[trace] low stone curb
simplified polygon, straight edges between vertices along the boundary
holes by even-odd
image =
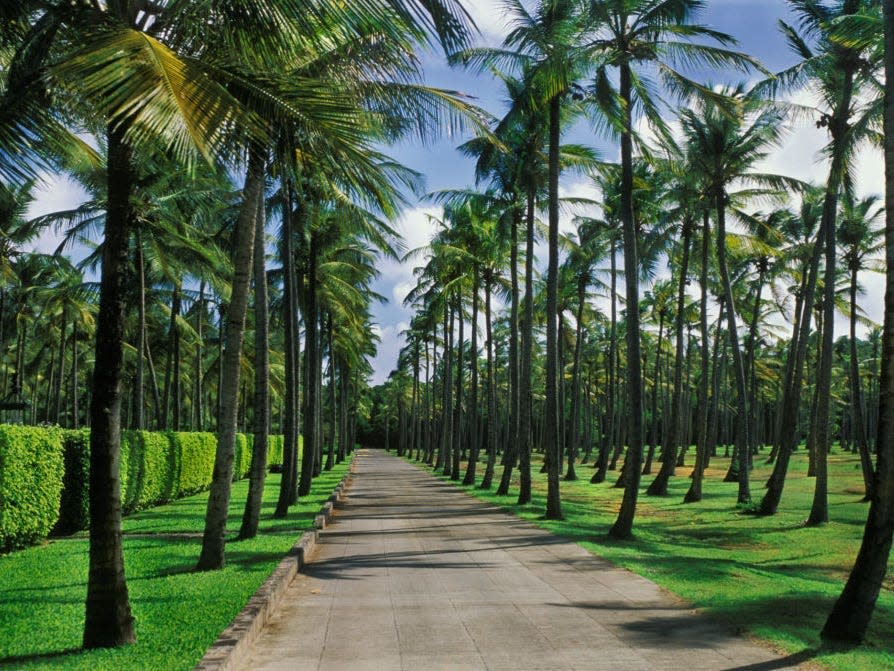
[[[316,547],[320,530],[325,528],[331,520],[336,506],[341,507],[355,471],[353,459],[349,470],[336,487],[326,503],[314,519],[314,529],[303,534],[273,572],[249,600],[245,606],[207,651],[193,671],[227,671],[240,665],[251,646],[258,638],[296,575],[309,560]]]

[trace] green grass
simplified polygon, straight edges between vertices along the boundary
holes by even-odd
[[[531,505],[516,506],[517,477],[510,497],[501,497],[469,487],[463,489],[546,529],[577,542],[586,549],[650,579],[709,614],[766,641],[783,652],[810,659],[822,667],[844,671],[894,668],[894,571],[889,571],[865,644],[855,648],[822,646],[818,634],[851,568],[861,541],[868,505],[862,502],[862,481],[858,458],[850,454],[830,455],[829,524],[818,528],[803,527],[813,498],[814,479],[806,477],[806,456],[802,450],[794,457],[778,515],[763,518],[744,514],[736,509],[737,484],[721,482],[730,460],[715,459],[707,475],[702,503],[682,504],[691,468],[677,469],[678,477],[672,479],[668,498],[645,497],[645,489],[655,475],[643,477],[633,541],[617,542],[606,537],[617,513],[623,491],[612,486],[618,473],[610,473],[609,483],[589,485],[592,467],[578,467],[579,481],[561,483],[564,521],[548,521],[541,518],[545,509],[545,476],[537,474],[541,462],[534,463],[534,499]],[[759,456],[752,474],[752,494],[758,501],[770,469]]]
[[[96,670],[143,669],[191,669],[285,555],[303,531],[312,528],[313,518],[347,470],[347,462],[315,479],[312,493],[291,510],[286,519],[272,520],[281,476],[268,474],[259,536],[252,540],[227,542],[227,568],[214,572],[195,572],[208,493],[204,493],[134,514],[123,521],[125,568],[133,613],[136,620],[137,644],[112,650],[79,651],[84,620],[88,543],[85,536],[50,541],[46,544],[0,557],[0,667],[33,669],[52,668]],[[234,536],[238,532],[249,482],[234,483],[227,529]],[[196,537],[175,537],[163,535],[191,533]]]

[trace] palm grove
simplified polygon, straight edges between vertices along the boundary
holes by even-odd
[[[25,421],[90,426],[90,560],[84,647],[118,646],[135,638],[122,558],[119,456],[121,428],[215,430],[218,444],[198,570],[222,567],[236,430],[254,432],[250,490],[240,536],[256,534],[264,479],[266,437],[271,428],[284,436],[284,471],[276,514],[283,516],[321,470],[346,457],[362,416],[371,413],[391,444],[452,474],[476,482],[507,495],[517,470],[520,502],[530,500],[533,453],[542,451],[549,484],[547,517],[561,517],[560,481],[592,462],[594,483],[616,470],[624,495],[613,538],[631,535],[642,475],[657,472],[648,494],[665,495],[676,465],[696,460],[688,502],[699,501],[704,470],[720,444],[734,456],[728,477],[739,483],[739,503],[771,515],[779,505],[790,455],[806,433],[818,484],[810,524],[827,520],[825,458],[833,438],[861,454],[870,516],[860,562],[825,631],[832,638],[861,638],[886,568],[894,511],[890,418],[892,324],[858,340],[860,273],[878,264],[880,202],[856,197],[850,168],[863,143],[883,142],[883,58],[881,2],[791,2],[799,22],[782,28],[799,61],[786,73],[767,73],[727,36],[695,23],[698,0],[506,2],[512,28],[500,49],[472,49],[470,19],[454,0],[269,0],[187,1],[17,0],[0,6],[0,208],[3,237],[0,337],[4,345],[3,392]],[[399,366],[386,387],[371,396],[365,386],[375,345],[371,324],[377,260],[404,252],[390,223],[421,179],[380,150],[392,142],[469,127],[478,134],[461,148],[476,159],[479,190],[435,193],[444,208],[440,231],[426,251],[410,301],[416,310]],[[458,95],[422,85],[417,49],[439,43],[458,67],[497,71],[510,103],[504,117],[491,123]],[[828,180],[816,186],[758,172],[757,163],[776,148],[786,121],[800,113],[828,130]],[[43,174],[62,172],[91,195],[78,209],[27,220],[25,213]],[[561,172],[587,174],[601,194],[596,216],[576,218],[574,234],[559,235]],[[582,117],[620,144],[620,163],[602,162],[590,147],[562,144],[562,132]],[[760,84],[748,90],[692,80],[684,72],[691,65],[732,69]],[[776,469],[761,502],[753,497],[748,469],[767,444]],[[64,242],[53,255],[25,251],[47,227],[59,232]],[[806,86],[817,92],[818,108],[805,110],[784,102],[785,92]],[[533,251],[542,234],[547,240],[546,274],[539,278]],[[832,326],[837,309],[850,317],[850,334],[836,340]],[[71,244],[89,251],[77,266],[63,254]],[[794,324],[790,337],[778,336],[779,313]],[[686,102],[674,124],[666,116],[679,101]]]
[[[417,281],[405,302],[414,312],[397,368],[377,394],[373,411],[386,445],[453,478],[507,495],[516,476],[519,504],[531,502],[533,454],[539,453],[546,478],[545,517],[562,519],[561,481],[578,479],[583,463],[593,484],[612,478],[624,494],[610,538],[630,538],[643,476],[649,476],[646,496],[666,496],[677,467],[692,465],[686,504],[701,501],[705,470],[720,449],[731,459],[726,481],[738,483],[737,502],[744,514],[774,515],[780,506],[792,453],[805,441],[816,486],[807,526],[829,522],[827,455],[834,443],[859,454],[870,517],[857,564],[822,633],[826,639],[861,640],[887,568],[894,518],[890,415],[890,323],[883,329],[867,321],[860,302],[864,272],[884,272],[884,203],[876,196],[860,196],[854,177],[855,158],[868,145],[889,147],[890,99],[886,99],[883,22],[894,10],[891,2],[790,0],[794,22],[780,22],[780,36],[793,51],[795,64],[783,72],[768,72],[751,56],[736,51],[733,38],[696,22],[703,1],[611,0],[600,2],[505,2],[509,31],[500,47],[463,49],[450,56],[455,66],[496,73],[508,102],[503,117],[460,149],[476,161],[476,189],[441,191],[429,196],[443,207],[431,244],[412,253]],[[824,182],[812,184],[759,170],[761,162],[780,147],[787,126],[807,120],[826,132],[826,145],[815,147],[827,169]],[[581,120],[618,143],[620,162],[604,161],[589,147],[562,143],[563,133]],[[561,172],[581,174],[601,196],[596,202],[560,197]],[[687,71],[738,72],[750,86],[691,79]],[[774,465],[769,482],[751,483],[749,474],[757,458]],[[559,227],[562,210],[578,213],[564,235]],[[835,334],[835,315],[847,317],[849,332]],[[791,103],[795,93],[809,91],[811,105]],[[545,260],[534,257],[538,240],[545,246]]]

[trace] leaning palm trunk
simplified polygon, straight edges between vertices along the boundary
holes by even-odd
[[[807,350],[819,264],[825,233],[821,228],[817,237],[809,265],[800,316],[796,318],[801,329],[797,335],[797,344],[793,345],[791,369],[786,371],[790,376],[786,383],[780,421],[780,429],[777,441],[777,456],[773,471],[767,483],[766,491],[759,508],[759,515],[771,515],[776,513],[781,499],[791,455],[798,440],[798,418],[802,386],[801,382]]]
[[[223,359],[223,388],[221,392],[221,415],[210,495],[208,500],[202,548],[197,568],[201,570],[214,570],[223,568],[225,561],[225,531],[231,492],[240,382],[240,363],[251,276],[258,204],[263,194],[265,160],[262,152],[252,149],[243,194],[243,203],[236,224],[234,269],[231,296],[227,317],[226,347]]]
[[[239,536],[242,539],[253,538],[257,533],[261,509],[267,464],[269,417],[269,382],[268,315],[264,236],[265,222],[263,199],[259,199],[257,212],[254,248],[254,304],[255,327],[254,408],[254,431],[250,472],[249,489]]]
[[[887,268],[882,366],[879,388],[879,423],[877,453],[876,484],[860,550],[849,578],[822,631],[823,639],[860,641],[864,636],[873,612],[887,568],[894,532],[894,271],[894,159],[894,88],[885,89],[884,115],[886,178],[886,229],[885,233]],[[885,69],[888,82],[894,80],[894,3],[884,2],[884,19]]]
[[[129,236],[134,217],[130,203],[133,181],[131,149],[123,139],[123,128],[108,131],[108,205],[106,219],[91,407],[89,510],[90,528],[89,567],[83,644],[85,648],[112,647],[134,642],[135,635],[124,571],[121,531],[120,465],[121,399],[124,325]],[[72,339],[76,344],[77,328]],[[76,414],[72,422],[77,425]]]

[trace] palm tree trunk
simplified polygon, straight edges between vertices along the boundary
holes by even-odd
[[[559,387],[558,382],[559,366],[558,337],[558,247],[559,212],[559,155],[561,99],[556,95],[550,103],[549,154],[549,205],[546,334],[546,377],[544,439],[545,458],[548,459],[546,519],[563,519],[559,487],[560,475]]]
[[[684,503],[699,502],[702,498],[702,484],[704,471],[708,462],[708,452],[709,414],[708,409],[710,349],[707,307],[708,297],[708,269],[710,257],[710,223],[709,214],[706,209],[703,215],[703,226],[701,252],[700,293],[700,372],[697,420],[696,457],[690,487],[684,498]]]
[[[717,222],[717,245],[716,254],[727,311],[728,335],[732,352],[732,360],[739,404],[739,427],[736,437],[738,456],[738,503],[743,504],[750,502],[749,453],[750,440],[748,426],[749,419],[747,386],[743,359],[739,344],[736,310],[726,260],[726,228],[725,215],[727,198],[723,189],[718,188],[715,194],[715,199]]]
[[[311,231],[308,264],[304,322],[305,326],[305,350],[306,372],[305,388],[306,397],[304,405],[305,411],[303,451],[302,455],[300,477],[297,493],[299,497],[309,495],[315,467],[316,455],[318,448],[317,419],[319,399],[317,389],[318,368],[317,364],[319,343],[317,329],[318,319],[317,280],[317,269],[318,235],[316,231]]]
[[[456,296],[456,311],[458,319],[458,332],[456,378],[456,388],[454,406],[453,448],[450,475],[450,480],[460,480],[460,456],[463,440],[462,421],[464,366],[464,318],[462,300],[459,290]]]
[[[864,501],[871,501],[874,474],[864,420],[864,408],[859,371],[859,363],[857,353],[856,322],[858,279],[858,271],[856,267],[851,270],[850,299],[850,356],[849,369],[851,381],[851,391],[852,421],[855,439],[860,455],[865,491]]]
[[[621,216],[623,231],[624,265],[627,311],[627,381],[629,425],[627,439],[628,448],[625,463],[627,474],[623,499],[617,519],[608,534],[614,539],[625,539],[631,537],[640,481],[642,464],[643,432],[642,375],[639,308],[638,261],[636,233],[633,208],[633,168],[632,143],[631,76],[630,65],[625,62],[620,66],[620,92],[624,105],[624,130],[621,136],[621,162],[622,166],[621,203]]]
[[[194,365],[193,404],[193,430],[201,433],[203,426],[203,364],[203,319],[205,312],[205,281],[203,278],[200,283],[199,297],[196,307],[196,328],[197,340]]]
[[[296,490],[295,473],[297,461],[298,428],[297,415],[298,410],[297,395],[298,384],[297,373],[299,363],[296,348],[298,337],[297,312],[295,308],[296,283],[294,265],[295,261],[294,244],[293,211],[294,197],[291,178],[282,179],[281,186],[285,199],[283,210],[280,248],[283,273],[284,294],[282,302],[282,318],[284,333],[284,372],[285,380],[284,389],[283,448],[283,465],[277,504],[274,514],[274,518],[284,518],[292,501],[292,493]]]
[[[533,450],[532,411],[532,365],[534,306],[533,274],[534,266],[534,239],[536,194],[534,182],[529,182],[526,201],[525,266],[525,300],[524,313],[521,323],[521,337],[520,368],[516,377],[518,384],[518,394],[514,404],[518,410],[517,439],[522,458],[519,471],[520,481],[518,505],[528,504],[532,499],[531,458]],[[510,443],[510,449],[514,449]]]
[[[663,344],[664,330],[664,312],[662,308],[659,312],[659,330],[655,356],[655,360],[653,377],[651,406],[652,414],[649,447],[642,471],[643,476],[651,474],[651,468],[660,432],[659,427],[660,425],[659,420],[660,414],[658,410],[659,403],[658,392],[661,385],[661,369],[660,365],[661,361],[660,357]]]
[[[136,378],[134,384],[133,412],[131,428],[135,430],[141,430],[145,428],[144,413],[144,383],[146,336],[146,290],[145,265],[143,253],[141,232],[138,228],[135,232],[136,258],[136,267],[139,293],[138,302],[138,339],[136,359]]]
[[[89,565],[83,644],[85,648],[115,647],[135,641],[134,622],[129,603],[122,553],[120,477],[121,392],[129,235],[134,219],[130,198],[133,187],[132,152],[124,139],[124,129],[109,129],[107,153],[108,201],[106,219],[91,405],[89,511],[90,522]],[[76,414],[72,423],[77,424]]]
[[[684,316],[686,295],[685,291],[687,280],[690,255],[690,241],[692,230],[692,221],[685,220],[682,227],[682,238],[683,256],[680,269],[674,330],[675,334],[675,352],[673,394],[671,418],[671,427],[669,431],[669,439],[663,447],[662,465],[658,475],[646,492],[651,495],[666,496],[668,492],[668,482],[676,467],[677,447],[683,443],[683,388],[684,330]]]
[[[254,538],[257,534],[266,475],[270,408],[269,387],[269,322],[265,260],[265,218],[263,198],[259,198],[256,219],[253,266],[254,278],[255,357],[254,366],[254,431],[249,479],[249,488],[239,535],[240,539]]]
[[[564,480],[572,481],[577,479],[574,465],[580,441],[581,387],[581,368],[583,329],[583,312],[586,296],[586,280],[583,276],[578,282],[575,347],[572,376],[571,426],[568,453],[568,465]]]
[[[594,484],[604,482],[609,468],[609,453],[615,449],[614,439],[616,431],[616,407],[617,373],[617,258],[616,239],[612,234],[610,249],[610,270],[611,314],[609,340],[608,381],[608,387],[606,399],[606,429],[600,447],[600,451],[597,462],[597,471],[589,481]]]
[[[884,94],[886,228],[885,233],[887,272],[884,325],[882,338],[883,348],[880,387],[879,422],[875,487],[859,553],[849,578],[822,631],[822,638],[836,640],[861,641],[864,636],[873,612],[888,565],[888,560],[894,535],[894,271],[894,202],[894,88],[887,87]],[[894,3],[884,2],[884,50],[885,73],[888,81],[894,80]]]
[[[265,157],[260,150],[252,148],[243,195],[243,202],[235,227],[234,264],[231,297],[227,313],[226,347],[223,360],[223,387],[221,391],[221,413],[214,467],[207,508],[201,553],[197,565],[198,570],[214,570],[223,568],[225,561],[225,533],[232,484],[240,385],[240,363],[253,261],[254,243],[258,206],[263,194],[265,171]]]
[[[488,457],[484,475],[479,489],[489,489],[492,484],[496,460],[497,436],[497,416],[496,385],[494,365],[494,350],[493,343],[491,297],[492,293],[492,272],[489,268],[485,274],[485,319],[486,331],[488,406],[487,437]]]
[[[520,415],[524,410],[521,391],[519,385],[525,378],[524,373],[519,374],[519,296],[518,273],[518,230],[520,223],[520,214],[515,210],[512,215],[510,238],[510,275],[511,287],[510,310],[509,371],[509,404],[508,417],[509,427],[507,448],[504,453],[503,470],[496,494],[503,496],[508,495],[513,470],[518,462],[520,471],[520,489],[524,490],[526,479],[530,483],[530,452],[525,453],[528,444],[520,426],[522,420]],[[520,501],[523,492],[520,492]]]
[[[327,313],[327,330],[328,352],[330,374],[329,387],[329,409],[330,425],[328,446],[326,462],[324,466],[324,471],[329,471],[334,467],[335,461],[336,425],[336,412],[337,414],[335,384],[336,380],[335,359],[333,352],[333,325],[331,313]],[[415,397],[414,399],[413,414],[415,419]]]
[[[471,367],[471,397],[469,403],[469,421],[471,428],[470,443],[470,453],[466,471],[463,481],[463,485],[473,485],[475,481],[477,465],[479,455],[478,406],[478,327],[479,289],[480,273],[478,263],[473,265],[472,321],[470,325],[471,337],[470,363]]]

